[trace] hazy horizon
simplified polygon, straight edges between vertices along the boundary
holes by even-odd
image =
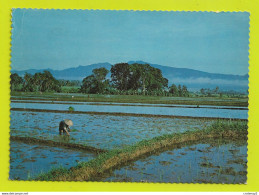
[[[112,65],[115,65],[109,62],[101,62],[99,63],[95,63],[87,65],[81,65],[81,64],[79,65],[66,68],[62,69],[45,68],[37,68],[39,69],[35,68],[27,69],[19,70],[13,69],[10,71],[18,71],[35,70],[45,70],[50,69],[54,71],[61,71],[67,69],[73,68],[77,68],[81,66],[91,66],[97,64],[103,64],[108,63]],[[188,69],[204,72],[214,74],[226,74],[224,73],[216,73],[208,72],[196,69],[189,68],[185,68],[183,69]],[[232,73],[228,74],[228,75],[232,75],[243,76],[247,75],[249,73],[243,74],[230,74]],[[130,61],[124,62],[117,62],[120,63],[127,63],[131,61],[133,61],[140,61],[145,62],[141,60],[130,60]],[[181,68],[182,67],[178,67],[166,66],[167,67],[177,68]],[[157,65],[163,66],[165,65],[158,64],[154,64]],[[146,62],[149,64],[153,65],[153,63]]]

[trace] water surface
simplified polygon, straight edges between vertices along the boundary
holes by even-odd
[[[165,118],[153,117],[114,116],[108,115],[80,114],[72,114],[54,113],[34,112],[11,111],[11,123],[10,127],[12,136],[25,136],[34,137],[40,139],[46,139],[57,140],[59,136],[58,131],[59,122],[65,118],[72,119],[74,125],[70,134],[70,142],[80,143],[99,148],[110,149],[136,143],[144,139],[148,139],[165,134],[177,133],[202,129],[214,122],[212,120],[192,119]]]
[[[108,174],[102,178],[97,179],[102,181],[135,182],[141,182],[186,183],[246,183],[247,175],[246,177],[247,161],[247,144],[245,143],[240,144],[232,142],[227,143],[215,143],[211,144],[207,143],[202,143],[184,147],[177,149],[170,149],[161,153],[144,158],[141,159],[121,168],[115,170],[110,175]]]
[[[95,158],[95,154],[79,151],[72,150],[67,148],[61,148],[35,144],[35,145],[26,144],[21,142],[11,141],[10,146],[10,166],[9,179],[14,180],[26,180],[32,177],[41,173],[46,172],[53,168],[63,166],[61,167],[69,168],[77,165],[77,161],[88,161]]]
[[[199,117],[222,118],[248,119],[248,110],[234,109],[236,110],[226,109],[225,108],[219,109],[202,108],[180,107],[169,107],[145,106],[147,107],[139,106],[133,106],[127,105],[129,106],[115,105],[97,105],[85,104],[81,105],[70,103],[72,104],[57,104],[25,103],[19,103],[11,102],[11,108],[16,108],[37,109],[56,110],[67,111],[71,105],[76,111],[91,112],[97,112],[118,113],[141,114],[172,116],[180,116]]]

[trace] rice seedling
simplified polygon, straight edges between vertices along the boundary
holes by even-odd
[[[75,110],[75,108],[71,106],[68,108],[69,112],[74,112]]]

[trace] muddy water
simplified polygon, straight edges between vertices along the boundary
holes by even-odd
[[[236,143],[230,142],[228,143],[204,143],[187,146],[177,149],[170,149],[161,153],[141,159],[122,168],[115,170],[110,175],[106,175],[106,178],[98,179],[104,181],[117,181],[121,182],[125,181],[132,182],[159,182],[182,183],[246,183],[246,179],[247,147],[246,143]]]
[[[65,118],[69,118],[73,120],[74,123],[69,141],[72,142],[84,144],[99,148],[110,149],[127,145],[133,144],[144,139],[148,139],[165,134],[195,130],[204,128],[213,121],[208,120],[188,119],[165,118],[147,117],[115,116],[103,115],[75,114],[49,113],[33,112],[11,111],[11,135],[18,136],[24,136],[33,137],[41,139],[59,140],[58,129],[59,122]]]
[[[42,172],[48,171],[52,168],[61,166],[67,168],[77,165],[77,161],[88,161],[96,157],[94,154],[68,149],[38,145],[32,145],[26,144],[19,142],[12,141],[10,145],[10,166],[9,179],[13,180],[26,180]]]
[[[69,104],[54,104],[38,103],[22,102],[24,103],[11,102],[11,108],[19,108],[36,109],[59,110],[68,110],[69,106],[72,106],[76,111],[93,112],[99,112],[118,113],[141,114],[159,115],[174,116],[180,116],[199,117],[222,118],[228,118],[247,119],[248,115],[248,110],[240,109],[226,109],[224,106],[221,110],[219,106],[218,109],[210,108],[177,107],[169,107],[145,106],[147,107],[133,105],[135,106],[127,105],[128,106],[119,105],[100,105],[84,104],[80,105],[71,103]]]

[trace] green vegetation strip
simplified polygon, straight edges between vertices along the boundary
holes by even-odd
[[[180,100],[174,99],[170,100],[169,98],[163,100],[156,97],[142,97],[144,98],[134,96],[124,97],[121,95],[123,97],[117,97],[108,98],[104,96],[100,97],[89,97],[91,98],[83,97],[75,97],[71,98],[71,96],[69,97],[48,97],[47,100],[54,101],[68,101],[89,102],[103,102],[124,103],[140,103],[161,104],[171,104],[192,105],[204,105],[225,106],[233,106],[244,107],[248,107],[248,103],[247,99],[222,99],[216,98],[212,99],[206,98],[199,100],[195,100],[195,98],[190,98],[189,100],[185,99],[186,100]],[[46,100],[46,98],[41,98],[45,96],[32,97],[26,96],[28,97],[12,97],[11,100]]]
[[[192,141],[198,141],[212,139],[220,139],[243,140],[247,140],[247,121],[224,121],[220,120],[215,122],[210,126],[202,130],[191,132],[177,133],[160,136],[149,140],[143,140],[134,145],[125,147],[121,149],[115,149],[99,155],[94,159],[90,161],[86,162],[80,162],[77,166],[67,169],[62,167],[53,169],[46,173],[41,174],[31,180],[61,181],[90,181],[97,177],[101,175],[105,172],[115,168],[126,164],[131,161],[134,161],[145,155],[150,154],[163,148],[170,147],[181,144],[189,143]]]
[[[228,118],[210,117],[200,117],[186,116],[168,115],[163,115],[145,114],[127,113],[108,112],[104,112],[78,111],[60,110],[53,110],[39,109],[21,108],[11,108],[12,111],[16,111],[31,112],[46,112],[57,113],[76,114],[84,114],[103,115],[120,116],[124,116],[143,117],[149,117],[168,118],[183,118],[181,119],[189,118],[200,119],[219,120],[230,120],[237,121],[235,120],[241,121],[239,120],[246,121],[248,120],[246,119],[242,119]]]
[[[80,144],[64,142],[60,141],[47,140],[34,138],[32,137],[26,137],[14,136],[10,136],[10,140],[13,141],[19,141],[30,144],[42,144],[50,146],[62,147],[66,147],[70,149],[82,150],[94,153],[98,153],[96,154],[107,152],[107,150],[97,148]]]

